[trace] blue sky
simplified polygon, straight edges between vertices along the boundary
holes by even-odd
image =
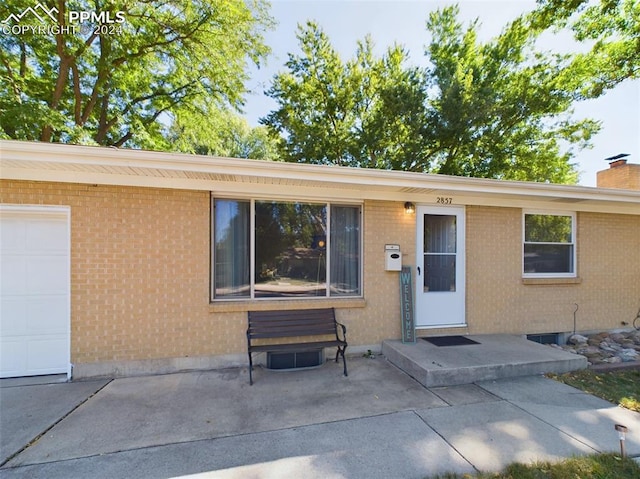
[[[259,118],[266,116],[277,105],[262,93],[268,88],[273,76],[284,68],[288,52],[298,52],[298,44],[295,36],[297,25],[310,19],[316,21],[330,37],[333,45],[344,59],[352,57],[356,48],[356,41],[370,33],[380,54],[396,41],[410,52],[412,64],[425,66],[424,47],[429,41],[425,26],[429,11],[457,2],[426,0],[272,0],[271,13],[278,23],[275,29],[266,35],[266,41],[273,51],[265,67],[252,70],[252,78],[248,85],[252,92],[246,99],[245,116],[251,125],[257,125]],[[623,152],[631,154],[630,162],[640,163],[640,80],[623,83],[599,99],[576,104],[574,118],[593,118],[603,122],[602,130],[593,140],[593,148],[578,153],[576,160],[581,174],[580,185],[595,186],[596,171],[607,168],[604,158]],[[520,14],[533,8],[536,3],[531,0],[465,0],[458,2],[463,24],[479,18],[481,24],[480,39],[487,40],[499,34],[505,25]],[[564,52],[585,48],[573,42],[570,33],[562,32],[555,36],[547,35],[541,39],[539,46],[541,50]]]

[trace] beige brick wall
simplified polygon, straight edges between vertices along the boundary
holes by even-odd
[[[492,333],[497,332],[514,333],[521,331],[521,300],[517,294],[521,290],[522,246],[521,242],[522,232],[522,214],[520,209],[477,207],[466,207],[466,253],[467,286],[466,284],[467,320],[470,333]]]
[[[73,363],[85,363],[214,354],[225,352],[223,334],[218,334],[208,314],[209,262],[209,194],[205,192],[13,181],[2,181],[1,203],[64,205],[71,206],[71,316],[71,355]]]
[[[620,327],[623,321],[630,323],[636,316],[640,307],[640,215],[612,215],[584,213],[578,215],[579,259],[579,275],[582,279],[581,290],[578,300],[580,307],[578,314],[578,328],[589,330],[603,327]]]
[[[581,331],[620,328],[623,322],[632,322],[640,305],[640,216],[587,213],[577,213],[577,280],[532,280],[525,283],[521,278],[522,224],[522,211],[515,208],[467,207],[467,304],[469,333],[515,333],[568,332],[573,330],[573,313],[578,303],[576,329]]]
[[[399,273],[385,271],[385,244],[398,244],[403,254],[403,264],[413,265],[415,261],[415,214],[405,214],[403,202],[370,201],[365,203],[364,214],[364,288],[366,308],[353,313],[352,320],[353,337],[361,344],[381,343],[384,339],[401,337],[400,310],[400,296]]]
[[[210,201],[209,192],[1,180],[1,203],[63,205],[71,206],[72,254],[72,363],[77,364],[125,363],[147,360],[221,357],[246,355],[246,311],[250,309],[271,309],[336,306],[338,320],[346,324],[351,351],[379,343],[386,338],[400,338],[399,273],[384,271],[384,244],[399,244],[404,255],[402,263],[415,266],[415,215],[405,215],[402,202],[368,201],[364,203],[364,299],[228,302],[210,303]],[[572,330],[574,303],[580,304],[577,329],[586,330],[620,327],[621,321],[632,321],[640,304],[640,216],[578,213],[578,284],[523,284],[521,273],[521,243],[522,213],[520,209],[468,206],[467,211],[467,317],[469,333],[534,333]]]
[[[402,202],[368,203],[364,206],[364,255],[366,259],[364,270],[365,299],[231,302],[209,304],[210,270],[210,197],[208,192],[143,188],[1,180],[0,203],[66,205],[71,207],[72,304],[71,355],[73,364],[114,363],[118,369],[130,361],[246,354],[246,311],[250,309],[275,309],[336,306],[338,320],[347,324],[350,346],[369,345],[400,335],[398,285],[398,274],[384,272],[384,244],[399,243],[407,254],[413,255],[414,216],[404,214]]]

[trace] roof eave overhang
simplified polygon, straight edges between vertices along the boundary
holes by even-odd
[[[452,198],[452,202],[456,204],[534,208],[632,214],[640,214],[640,192],[633,191],[527,182],[518,182],[394,171],[299,164],[137,150],[2,140],[0,144],[0,177],[5,179],[168,188],[212,191],[216,194],[323,199],[412,201],[418,203],[436,203],[438,197]]]

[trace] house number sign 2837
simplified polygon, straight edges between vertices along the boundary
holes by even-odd
[[[438,204],[451,205],[453,201],[452,197],[437,197],[436,202]]]

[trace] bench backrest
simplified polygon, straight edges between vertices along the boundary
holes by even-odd
[[[249,326],[247,334],[250,338],[265,338],[288,337],[315,335],[336,334],[336,328],[335,313],[333,308],[326,308],[324,309],[296,310],[282,311],[248,311],[248,318]]]

